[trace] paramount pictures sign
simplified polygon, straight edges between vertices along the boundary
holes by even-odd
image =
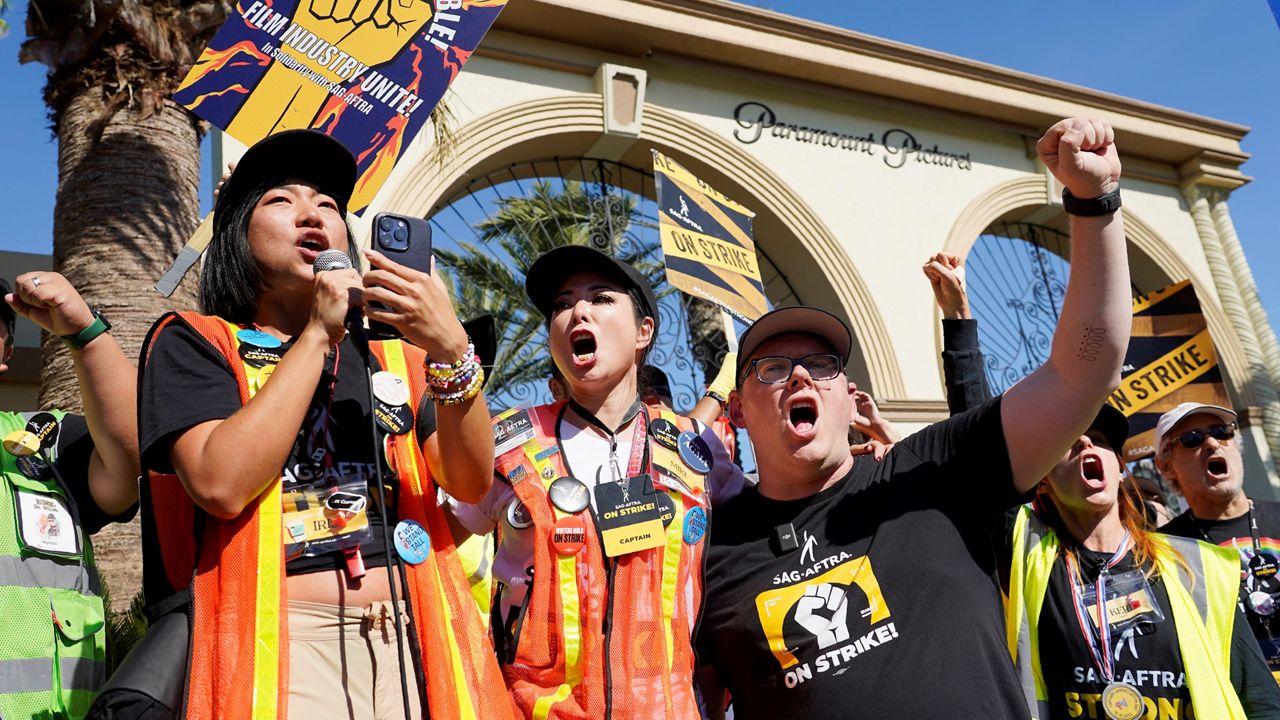
[[[878,157],[890,168],[901,169],[910,162],[965,171],[972,170],[972,160],[969,153],[958,153],[940,148],[936,143],[928,147],[908,131],[900,128],[890,128],[877,133],[873,131],[862,135],[854,133],[786,122],[779,118],[773,109],[759,101],[748,101],[739,104],[734,110],[733,116],[738,127],[733,133],[735,139],[744,144],[754,144],[766,136],[776,140],[811,144],[868,157]]]

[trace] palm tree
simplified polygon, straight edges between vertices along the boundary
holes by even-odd
[[[59,182],[54,212],[53,265],[112,320],[113,333],[127,352],[136,356],[149,325],[166,310],[194,308],[196,283],[190,277],[170,299],[150,289],[198,224],[201,122],[168,98],[231,9],[228,0],[29,0],[21,62],[40,62],[49,68],[44,97],[58,145]],[[108,526],[95,541],[99,564],[114,586],[117,610],[127,607],[140,585],[137,523]],[[81,403],[69,356],[59,340],[45,336],[40,405],[77,411]]]
[[[524,274],[540,253],[565,244],[592,245],[641,270],[658,290],[659,302],[675,291],[665,284],[661,249],[654,223],[640,214],[637,196],[621,192],[600,193],[590,182],[538,180],[526,196],[497,198],[493,215],[476,224],[477,242],[458,241],[458,251],[436,248],[461,316],[491,313],[500,332],[498,354],[489,387],[500,388],[498,399],[528,400],[529,385],[546,377],[547,347],[542,315],[529,303],[524,290]],[[711,303],[680,295],[681,307],[687,313],[693,344],[693,356],[707,377],[713,376],[723,357],[723,339],[718,308]]]

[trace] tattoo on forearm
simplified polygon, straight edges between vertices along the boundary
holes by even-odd
[[[1098,359],[1101,349],[1103,340],[1107,332],[1105,328],[1096,328],[1088,325],[1081,340],[1077,355],[1077,359],[1088,362],[1092,362]]]

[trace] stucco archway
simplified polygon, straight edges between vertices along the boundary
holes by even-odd
[[[668,154],[719,189],[757,211],[755,239],[794,286],[804,286],[800,301],[832,310],[849,322],[856,339],[855,355],[850,362],[851,377],[881,397],[902,397],[906,394],[901,371],[884,321],[866,285],[834,235],[806,203],[767,167],[705,128],[668,109],[646,103],[640,138],[619,160],[632,165],[648,166],[651,146]],[[467,122],[448,159],[440,166],[425,160],[410,164],[393,177],[391,191],[365,213],[369,216],[383,209],[426,217],[471,180],[513,163],[549,157],[586,154],[604,131],[603,100],[596,95],[563,95],[514,104]]]

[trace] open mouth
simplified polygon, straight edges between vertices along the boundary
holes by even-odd
[[[791,405],[788,411],[788,420],[790,424],[797,432],[804,434],[813,430],[817,419],[817,411],[816,404],[811,400],[802,398]]]
[[[597,349],[597,343],[593,334],[589,331],[581,330],[571,334],[570,338],[570,342],[574,360],[578,364],[585,364],[594,360]]]
[[[1226,476],[1229,471],[1226,459],[1222,457],[1211,457],[1207,463],[1207,471],[1212,476],[1221,478]]]
[[[1101,483],[1105,482],[1105,471],[1101,459],[1094,455],[1087,455],[1082,459],[1081,468],[1081,473],[1084,479],[1092,483]]]
[[[327,245],[322,236],[316,233],[308,233],[297,241],[296,246],[303,251],[305,255],[316,255],[328,249]]]

